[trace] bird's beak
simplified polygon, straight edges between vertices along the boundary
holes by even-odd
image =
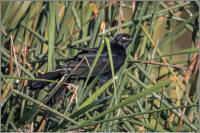
[[[130,43],[133,39],[131,36],[129,39],[129,41]]]
[[[141,35],[137,35],[136,39],[139,39],[145,36]]]

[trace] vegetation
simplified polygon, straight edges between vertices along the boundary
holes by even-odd
[[[102,1],[94,2],[83,1],[69,2],[46,2],[16,1],[14,2],[2,2],[1,21],[2,26],[1,33],[1,124],[1,131],[13,132],[20,131],[38,132],[53,131],[69,131],[118,132],[122,131],[129,132],[148,132],[159,131],[171,132],[184,131],[197,132],[199,127],[199,118],[198,114],[199,104],[199,53],[198,55],[199,47],[199,1],[171,2],[123,2],[125,1],[111,2]],[[79,51],[68,46],[85,47],[98,47],[112,39],[117,33],[128,33],[133,36],[133,40],[127,51],[127,58],[123,66],[117,74],[113,75],[113,78],[100,87],[97,83],[98,76],[91,81],[76,80],[69,85],[69,91],[60,103],[51,107],[46,105],[47,99],[45,99],[48,93],[48,87],[40,91],[31,91],[27,85],[27,80],[42,80],[35,77],[48,71],[54,70],[57,66],[62,64],[79,52]],[[136,36],[140,34],[144,36],[140,42],[135,40]],[[50,81],[53,83],[61,83],[58,81]]]

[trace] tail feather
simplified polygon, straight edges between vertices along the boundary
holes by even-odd
[[[49,80],[52,80],[59,79],[62,75],[61,71],[63,70],[58,70],[56,71],[49,72],[43,75],[38,76],[37,78]],[[28,83],[28,85],[31,87],[29,88],[34,90],[35,89],[41,89],[48,85],[50,82],[40,81],[36,81],[30,80]]]

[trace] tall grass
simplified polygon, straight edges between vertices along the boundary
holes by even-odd
[[[173,2],[123,2],[125,1],[113,2],[100,1],[94,2],[83,1],[49,2],[32,2],[19,1],[15,2],[2,2],[1,21],[2,26],[1,33],[1,124],[1,131],[13,132],[20,131],[40,131],[69,131],[118,132],[122,131],[131,132],[137,132],[141,131],[146,132],[160,131],[171,132],[184,131],[197,132],[199,127],[199,118],[198,114],[199,104],[199,52],[199,4],[197,1]],[[96,59],[97,60],[105,44],[109,48],[109,40],[120,33],[128,33],[133,36],[133,42],[128,46],[126,61],[118,73],[114,74],[114,69],[112,69],[112,79],[100,87],[97,83],[99,78],[99,74],[89,82],[90,76],[94,68],[95,62],[91,68],[87,80],[76,80],[71,83],[71,88],[60,103],[51,107],[46,105],[47,99],[43,100],[48,94],[48,87],[40,91],[30,91],[27,85],[27,80],[42,80],[35,78],[36,76],[55,69],[60,65],[66,62],[80,51],[68,47],[70,46],[83,47],[89,48],[100,47]],[[59,88],[67,79],[71,75],[67,75],[62,81],[48,81],[54,83],[58,83],[58,87],[54,91],[49,98],[53,96]],[[135,39],[138,34],[145,36],[139,41]]]

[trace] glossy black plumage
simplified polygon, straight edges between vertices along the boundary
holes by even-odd
[[[69,78],[69,82],[74,79],[78,77],[83,79],[88,77],[89,67],[90,65],[91,67],[96,56],[98,49],[96,48],[89,49],[83,48],[81,48],[82,52],[81,52],[71,61],[64,64],[54,71],[50,72],[47,73],[38,77],[38,78],[52,80],[60,79],[64,74],[69,74],[77,65],[83,58],[85,58],[83,61],[72,74]],[[117,72],[124,63],[124,62],[126,58],[126,49],[128,45],[132,41],[132,37],[130,35],[126,34],[118,34],[110,43],[113,61],[114,71]],[[107,81],[112,77],[108,53],[106,46],[105,46],[100,57],[99,58],[94,70],[91,76],[91,78],[95,77],[102,69],[103,68],[105,68],[102,73],[100,78],[98,82],[101,84],[103,84]],[[48,82],[36,81],[29,81],[28,85],[30,86],[30,89],[41,89],[48,85],[49,84]],[[55,99],[54,98],[54,102],[60,101]],[[64,86],[62,86],[63,90]],[[61,91],[59,92],[64,92],[60,90]]]

